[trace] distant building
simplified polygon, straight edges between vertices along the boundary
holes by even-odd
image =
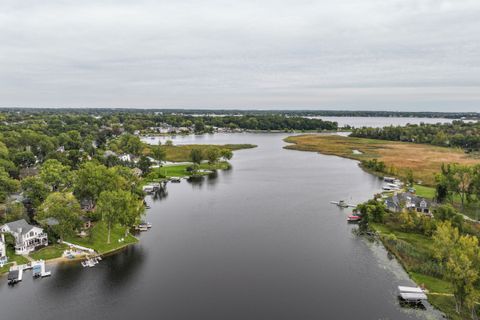
[[[15,254],[27,254],[33,251],[37,248],[41,246],[48,246],[48,238],[46,234],[41,227],[34,226],[29,224],[23,219],[12,222],[6,223],[0,227],[0,232],[4,233],[8,233],[12,235],[15,239]]]
[[[411,210],[422,213],[430,215],[431,214],[433,204],[432,201],[426,199],[422,197],[419,197],[412,193],[408,192],[399,193],[392,196],[386,199],[385,200],[385,204],[388,209],[393,212],[400,212],[404,209]]]

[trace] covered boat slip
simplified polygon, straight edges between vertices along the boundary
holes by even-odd
[[[416,287],[398,286],[399,294],[402,299],[409,302],[418,302],[423,300],[427,300],[427,297],[423,289]]]

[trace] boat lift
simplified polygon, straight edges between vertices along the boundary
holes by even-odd
[[[408,302],[415,303],[419,303],[423,301],[423,300],[427,300],[427,295],[426,295],[424,290],[418,287],[398,286],[399,294],[400,298],[405,301]]]

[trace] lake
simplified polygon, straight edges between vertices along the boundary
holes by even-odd
[[[389,259],[383,247],[352,234],[353,226],[345,223],[349,210],[336,208],[330,201],[344,199],[352,203],[364,202],[381,189],[381,180],[362,171],[354,161],[331,156],[283,149],[285,134],[266,134],[240,133],[231,134],[180,137],[180,142],[209,143],[256,143],[259,148],[237,151],[232,160],[232,168],[195,181],[167,185],[167,191],[156,199],[146,197],[151,206],[146,217],[154,226],[151,230],[140,235],[140,243],[105,259],[93,268],[81,268],[80,263],[52,265],[52,277],[33,280],[30,271],[24,275],[24,280],[15,287],[8,287],[5,278],[0,279],[0,318],[11,320],[35,319],[104,320],[146,318],[173,320],[190,319],[226,320],[267,319],[283,320],[332,319],[436,319],[440,316],[426,303],[426,310],[401,309],[397,300],[396,286],[413,284],[397,262]]]

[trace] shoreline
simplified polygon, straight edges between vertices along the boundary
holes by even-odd
[[[87,255],[88,254],[84,254],[75,257],[71,259],[63,256],[55,258],[44,260],[45,264],[48,265],[53,265],[65,263],[66,264],[77,262],[78,262],[84,259]],[[112,249],[102,253],[98,253],[97,255],[103,257],[104,257],[112,255],[119,253],[124,250],[128,247],[134,245],[135,245],[140,241],[136,236],[137,242],[133,243],[122,244],[120,247]],[[9,270],[6,271],[0,274],[0,278],[6,276],[9,272]]]

